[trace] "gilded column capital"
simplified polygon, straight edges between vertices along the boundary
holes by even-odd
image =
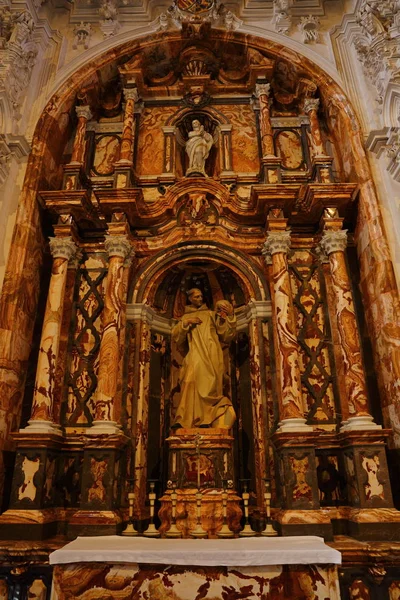
[[[91,112],[90,107],[87,105],[83,106],[76,106],[75,109],[78,118],[82,117],[86,119],[86,120],[90,120],[93,116]]]
[[[256,83],[255,90],[255,94],[256,98],[260,98],[260,96],[265,95],[268,97],[270,93],[270,84],[268,83]]]
[[[344,252],[347,246],[347,230],[338,230],[334,231],[328,230],[324,231],[320,242],[321,249],[329,256],[332,252]]]
[[[134,252],[130,242],[127,236],[123,235],[108,235],[105,241],[105,249],[109,257],[116,256],[124,259],[124,260],[133,255]]]
[[[319,107],[320,101],[318,98],[306,98],[303,105],[304,112],[307,114],[313,111],[317,111]]]
[[[77,244],[73,241],[72,237],[68,236],[69,237],[54,237],[49,239],[50,252],[54,258],[63,258],[69,261],[74,258],[78,250]]]
[[[291,236],[290,231],[268,231],[267,234],[267,238],[263,246],[262,253],[265,257],[267,264],[269,258],[273,255],[278,253],[282,253],[286,254],[289,252],[291,245]]]
[[[130,100],[134,100],[134,102],[138,102],[139,100],[139,96],[138,91],[136,87],[132,88],[124,88],[123,92],[125,101]]]

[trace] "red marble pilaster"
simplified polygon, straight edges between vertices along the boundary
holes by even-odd
[[[272,262],[272,275],[273,279],[272,292],[272,297],[275,333],[275,352],[278,394],[280,402],[280,427],[281,431],[289,430],[294,431],[309,430],[310,426],[306,425],[303,406],[298,343],[297,338],[291,286],[287,260],[287,254],[290,248],[290,232],[285,230],[267,232],[267,239],[264,245],[263,253],[267,261]]]
[[[133,164],[133,154],[135,134],[134,129],[134,118],[135,102],[138,102],[139,98],[137,88],[124,88],[125,108],[123,130],[121,142],[121,147],[119,163],[126,163]]]
[[[355,429],[367,429],[381,427],[374,423],[369,411],[365,377],[361,354],[361,346],[352,293],[351,282],[349,277],[344,253],[347,245],[347,232],[343,230],[331,230],[327,229],[323,232],[320,244],[323,251],[329,258],[333,297],[334,301],[333,311],[336,317],[336,324],[341,347],[345,397],[340,400],[346,404],[343,408],[343,413],[348,415],[348,420],[343,423],[342,430]]]
[[[91,433],[119,433],[120,426],[115,420],[115,416],[118,411],[116,407],[116,399],[118,386],[120,355],[120,338],[122,311],[124,301],[123,294],[126,293],[124,270],[124,262],[132,253],[132,248],[127,235],[108,235],[104,245],[109,257],[109,262],[103,314],[103,328],[100,346],[99,359],[98,382],[94,400],[95,412]]]
[[[54,423],[54,415],[55,399],[54,395],[56,378],[55,377],[59,350],[65,290],[67,275],[68,261],[76,255],[77,247],[72,237],[50,238],[50,249],[53,256],[53,262],[40,345],[31,417],[28,426],[25,431],[48,433],[62,433],[59,425]]]

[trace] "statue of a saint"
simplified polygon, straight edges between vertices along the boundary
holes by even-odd
[[[216,311],[210,310],[203,302],[203,296],[201,290],[194,288],[188,291],[190,305],[186,306],[185,313],[181,319],[172,330],[172,337],[184,358],[180,373],[180,383],[181,395],[175,418],[174,429],[182,428],[209,427],[231,429],[236,417],[232,404],[229,398],[223,395],[223,385],[224,363],[221,342],[228,343],[236,336],[236,318],[231,304],[225,300],[221,300],[216,303]]]
[[[189,158],[189,166],[185,174],[187,176],[197,174],[206,176],[205,169],[205,163],[214,142],[214,140],[211,134],[205,131],[204,127],[196,118],[192,123],[193,130],[189,132],[189,136],[185,146],[186,152]]]

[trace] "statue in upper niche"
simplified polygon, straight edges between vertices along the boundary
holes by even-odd
[[[185,146],[189,161],[189,165],[185,174],[186,176],[193,175],[200,175],[207,176],[205,172],[205,162],[209,155],[212,146],[214,142],[214,140],[211,134],[205,131],[204,126],[196,119],[192,121],[193,130],[189,132],[189,136]]]
[[[190,305],[186,306],[185,313],[182,318],[175,326],[172,331],[172,339],[176,342],[178,350],[184,358],[179,377],[181,394],[172,429],[206,427],[230,429],[234,424],[236,417],[232,402],[223,392],[224,365],[223,352],[221,343],[228,344],[236,335],[236,318],[233,307],[227,300],[220,300],[216,303],[215,311],[209,309],[203,301],[203,295],[201,290],[196,287],[187,292]]]

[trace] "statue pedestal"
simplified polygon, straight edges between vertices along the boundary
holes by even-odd
[[[177,497],[176,523],[183,537],[188,537],[197,524],[196,501],[196,493],[199,488],[202,494],[201,515],[203,528],[207,531],[210,537],[216,537],[216,533],[222,527],[223,521],[222,491],[229,481],[234,482],[233,465],[233,439],[228,429],[212,428],[198,428],[186,429],[182,428],[175,431],[166,441],[169,447],[168,479],[175,484]],[[242,514],[240,506],[240,498],[233,489],[229,489],[227,503],[227,522],[232,531],[236,532],[240,531],[240,521]],[[169,529],[171,522],[172,505],[171,500],[171,490],[167,490],[164,496],[160,498],[161,506],[159,513],[161,524],[160,530],[162,534]]]

